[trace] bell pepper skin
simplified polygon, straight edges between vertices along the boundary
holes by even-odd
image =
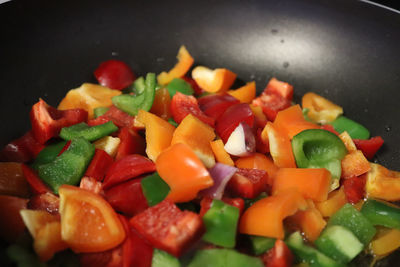
[[[66,127],[82,122],[87,121],[88,114],[85,110],[81,109],[63,110],[58,110],[50,106],[44,101],[41,99],[37,103],[33,105],[30,114],[30,119],[32,126],[32,131],[35,138],[39,143],[43,144],[51,138],[59,135],[61,128]]]
[[[246,103],[250,104],[255,97],[256,95],[256,84],[253,80],[253,82],[250,82],[243,86],[237,89],[227,91],[228,94],[234,97],[240,101],[242,103]]]
[[[330,124],[340,133],[346,131],[348,132],[352,139],[362,139],[364,140],[369,139],[370,135],[369,131],[365,127],[358,123],[342,115],[337,118],[333,121],[328,124]]]
[[[279,240],[276,240],[274,245],[272,249],[271,249],[261,257],[264,263],[265,267],[288,267],[292,266],[294,256],[284,241],[277,239]]]
[[[240,216],[242,214],[245,206],[245,202],[244,202],[243,198],[237,198],[223,197],[222,200],[225,203],[234,207],[238,208]],[[204,215],[211,207],[212,201],[213,203],[213,198],[209,197],[203,197],[200,203],[200,210],[199,214],[202,218]]]
[[[36,140],[32,131],[29,131],[21,137],[14,140],[7,144],[0,152],[0,161],[9,162],[21,162],[25,163],[30,161],[36,157],[45,146]]]
[[[181,267],[181,265],[178,258],[175,257],[171,255],[164,251],[158,249],[154,249],[152,261],[151,266],[154,267]]]
[[[396,201],[400,200],[400,172],[390,170],[378,164],[370,163],[371,170],[367,173],[366,190],[367,197],[371,198],[375,198],[390,201]]]
[[[362,205],[361,213],[374,225],[379,225],[384,226],[390,228],[400,229],[400,207],[387,203],[373,199],[369,199]]]
[[[213,180],[208,171],[200,160],[187,144],[177,143],[164,151],[159,155],[156,161],[156,165],[157,171],[162,179],[168,184],[171,190],[166,198],[174,202],[185,202],[193,200],[197,195],[198,192],[213,185]],[[171,161],[172,157],[176,160]]]
[[[304,243],[300,232],[296,232],[287,237],[286,243],[291,250],[299,260],[308,263],[312,267],[345,267],[346,265],[342,263],[337,262],[316,249],[312,247],[305,244]]]
[[[188,267],[201,267],[208,266],[231,267],[241,267],[246,266],[259,267],[263,267],[264,265],[260,259],[256,257],[249,256],[245,254],[240,253],[232,249],[223,249],[214,248],[208,249],[198,250],[195,255],[191,262],[189,263]]]
[[[341,164],[340,160],[347,154],[346,148],[340,138],[328,131],[320,129],[312,129],[308,130],[304,130],[292,138],[292,146],[297,166],[300,168],[326,168],[331,172],[333,180],[340,178],[341,172]]]
[[[29,184],[34,194],[43,194],[49,192],[50,192],[50,190],[43,182],[38,176],[35,171],[31,169],[31,168],[24,164],[21,167],[26,180]]]
[[[168,72],[163,72],[158,75],[157,78],[158,83],[163,86],[167,84],[175,78],[180,78],[184,76],[189,70],[193,64],[194,60],[192,56],[190,55],[185,46],[181,46],[178,52],[177,59],[178,59],[178,63]]]
[[[113,163],[113,159],[108,153],[103,150],[99,149],[95,149],[95,153],[85,173],[85,176],[89,177],[94,178],[98,181],[102,181],[104,178],[109,168]]]
[[[350,204],[345,204],[340,210],[333,214],[328,222],[328,226],[333,225],[340,225],[345,227],[355,234],[355,235],[365,246],[371,241],[374,236],[376,232],[375,228],[367,218],[360,212]]]
[[[372,241],[371,242],[370,248],[373,254],[379,257],[381,256],[385,256],[394,251],[400,247],[400,230],[396,229],[385,229],[384,233],[379,233],[377,238],[376,238]]]
[[[94,146],[85,139],[80,137],[71,140],[71,144],[67,150],[53,161],[49,163],[38,166],[38,174],[41,179],[46,182],[57,195],[58,189],[62,184],[74,185],[78,184],[93,156],[95,152]]]
[[[214,154],[215,158],[217,162],[231,166],[234,166],[234,163],[232,159],[228,153],[226,151],[224,147],[224,145],[221,139],[216,139],[218,140],[211,141],[210,144],[212,150]]]
[[[333,121],[339,116],[343,113],[343,108],[337,105],[325,98],[312,92],[309,92],[302,96],[302,107],[308,109],[307,116],[313,121],[318,123],[325,124]]]
[[[142,93],[137,95],[123,94],[118,96],[114,96],[112,99],[113,104],[118,108],[132,116],[137,115],[139,110],[141,109],[146,111],[150,110],[154,100],[156,84],[156,78],[154,73],[147,73],[145,81],[145,89]]]
[[[170,110],[171,98],[170,94],[166,88],[161,88],[155,91],[155,98],[152,106],[150,112],[160,117],[165,120],[171,119],[171,112]]]
[[[200,87],[207,92],[215,93],[218,92],[224,92],[228,90],[231,86],[235,80],[237,75],[229,70],[224,68],[220,68],[212,70],[206,67],[202,66],[198,66],[193,69],[192,73],[192,77]]]
[[[175,204],[168,200],[164,200],[158,204],[145,210],[145,211],[135,216],[130,220],[130,224],[156,248],[161,249],[179,258],[179,256],[199,239],[204,232],[204,226],[200,216],[192,212],[186,211],[181,211]]]
[[[348,198],[347,200],[344,190],[343,186],[339,188],[341,189],[335,190],[333,191],[328,194],[328,199],[322,202],[319,202],[315,203],[316,207],[320,212],[323,217],[330,217],[335,213],[344,205],[348,202]]]
[[[264,198],[259,200],[247,209],[241,217],[239,227],[240,233],[270,237],[281,239],[284,237],[283,221],[286,217],[294,214],[297,210],[306,208],[307,204],[301,194],[295,190],[290,190],[278,195]]]
[[[103,188],[106,189],[112,186],[130,179],[130,178],[134,178],[142,174],[155,171],[156,168],[154,163],[146,157],[135,154],[131,154],[133,155],[128,155],[121,159],[115,162],[110,166],[103,182]]]
[[[170,108],[173,119],[179,124],[188,114],[191,114],[212,127],[214,127],[215,121],[213,118],[208,116],[201,111],[199,107],[198,102],[196,98],[192,96],[185,95],[179,92],[177,92],[172,98]]]
[[[364,155],[368,160],[372,160],[376,153],[380,148],[383,145],[384,141],[381,136],[376,136],[367,140],[355,139],[353,140],[357,148],[357,149],[361,150]]]
[[[141,184],[143,193],[146,199],[149,206],[153,206],[159,203],[166,198],[170,190],[170,188],[166,182],[161,178],[157,172],[156,172],[151,175],[147,176],[141,180]]]
[[[261,255],[274,247],[275,243],[277,239],[273,238],[251,235],[253,236],[249,236],[249,240],[251,245],[252,252],[257,256]]]
[[[44,147],[37,156],[31,166],[33,169],[37,169],[39,165],[45,164],[50,162],[54,160],[60,153],[64,147],[66,145],[67,141],[62,141],[52,144],[50,144]]]
[[[83,137],[87,140],[89,141],[93,141],[97,140],[114,132],[118,130],[118,127],[114,125],[113,121],[109,121],[109,122],[102,124],[90,127],[85,123],[81,123],[73,125],[69,127],[62,128],[60,132],[60,137],[64,139],[65,140],[70,140],[77,137]]]
[[[174,78],[171,82],[170,81],[166,87],[171,97],[173,97],[177,91],[178,92],[179,92],[186,95],[193,95],[194,92],[190,84],[185,81],[185,80],[178,78]]]
[[[90,119],[88,122],[89,127],[90,126],[94,126],[103,124],[107,122],[112,121],[116,126],[120,128],[125,127],[129,127],[133,125],[133,120],[134,120],[133,116],[132,116],[125,112],[119,109],[115,106],[111,105],[104,114],[94,119]]]
[[[143,193],[141,183],[141,179],[133,179],[114,186],[108,189],[104,192],[106,199],[115,210],[122,213],[127,216],[131,217],[143,211],[148,208],[147,201]]]
[[[122,61],[113,59],[114,60],[109,60],[102,62],[94,72],[94,75],[100,84],[109,88],[117,90],[121,90],[132,84],[136,77],[128,65]]]
[[[239,209],[230,205],[224,203],[223,201],[214,199],[211,204],[210,209],[204,214],[203,219],[204,224],[206,228],[206,232],[203,236],[202,239],[213,244],[224,247],[229,248],[234,248],[236,241],[236,237],[237,227],[239,216]]]
[[[120,138],[120,143],[117,150],[117,155],[116,153],[115,159],[118,160],[126,156],[126,155],[135,154],[145,155],[145,150],[146,146],[145,139],[132,129],[130,129],[127,127],[123,127],[120,131],[118,135],[119,140]]]
[[[261,95],[252,100],[252,104],[256,106],[260,106],[265,114],[269,121],[274,121],[279,111],[283,110],[291,106],[291,100],[285,97],[280,94],[273,92],[268,92],[264,91]]]
[[[109,109],[109,107],[96,107],[98,108],[94,108],[93,112],[94,114],[94,118],[97,118],[105,114]]]
[[[31,192],[29,184],[27,180],[23,171],[23,164],[14,162],[0,162],[0,195],[10,195],[18,197],[27,198],[31,197]]]
[[[357,203],[364,198],[365,192],[366,177],[367,176],[363,175],[359,177],[354,176],[348,179],[344,179],[343,184],[344,192],[348,201],[349,202],[353,204]]]
[[[266,191],[270,188],[268,184],[269,181],[268,174],[265,170],[255,169],[239,168],[229,181],[226,190],[230,192],[232,195],[244,198],[255,198],[261,193]]]

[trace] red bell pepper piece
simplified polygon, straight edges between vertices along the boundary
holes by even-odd
[[[291,105],[291,101],[285,98],[278,94],[274,93],[262,93],[261,95],[253,100],[252,104],[257,106],[261,106],[262,109],[268,120],[273,121],[274,121],[278,112],[287,108]]]
[[[366,174],[359,176],[354,176],[350,178],[346,179],[345,178],[343,182],[344,190],[345,194],[348,201],[349,202],[354,204],[359,202],[364,196],[365,194]]]
[[[173,97],[171,101],[171,105],[170,107],[173,118],[178,124],[189,114],[191,114],[212,127],[214,127],[215,120],[212,118],[204,114],[200,109],[196,98],[192,96],[187,95],[177,92]]]
[[[116,126],[120,128],[123,127],[130,127],[133,123],[134,118],[127,113],[119,109],[113,105],[112,105],[104,115],[97,117],[99,118],[89,120],[88,123],[89,126],[93,126],[103,124],[109,121],[113,121],[113,122]]]
[[[109,61],[102,62],[99,66],[94,72],[94,75],[100,84],[107,87],[112,89],[121,90],[132,84],[136,77],[130,68],[127,64],[121,61],[117,60],[107,60]]]
[[[253,198],[257,197],[260,193],[268,190],[268,173],[264,170],[258,169],[254,169],[238,168],[237,172],[233,176],[230,180],[227,185],[227,190],[231,192],[235,196],[246,198]]]
[[[31,160],[37,156],[40,151],[45,147],[37,141],[33,135],[32,131],[26,132],[26,134],[19,138],[14,140],[5,146],[0,153],[0,161],[11,162],[27,162]]]
[[[50,188],[42,181],[33,169],[24,164],[22,164],[21,167],[24,175],[32,190],[34,194],[43,194],[49,192],[51,192]]]
[[[264,141],[262,137],[262,133],[263,129],[262,128],[258,128],[255,135],[256,143],[256,151],[260,153],[265,154],[269,152],[269,143]]]
[[[205,230],[202,219],[198,214],[188,211],[182,211],[172,202],[168,200],[164,200],[156,205],[135,216],[130,220],[130,224],[155,247],[166,251],[174,256],[178,257],[186,250],[198,240],[200,239]]]
[[[112,157],[106,152],[105,151],[100,149],[95,149],[95,154],[92,159],[88,167],[84,176],[86,176],[94,178],[99,181],[103,180],[109,168],[113,163],[114,161]]]
[[[95,179],[95,178],[84,176],[80,181],[79,187],[86,190],[90,191],[96,194],[100,194],[103,195],[104,193],[102,190],[102,183]]]
[[[39,143],[43,144],[51,138],[58,136],[59,132],[61,128],[73,125],[82,122],[87,121],[88,114],[86,110],[81,109],[63,110],[58,110],[55,108],[50,106],[44,101],[41,99],[37,103],[33,105],[30,114],[30,119],[32,126],[32,131],[35,138]]]
[[[146,143],[145,139],[133,130],[130,129],[126,127],[125,127],[120,130],[118,137],[120,141],[115,159],[118,160],[126,156],[127,155],[134,154],[138,154],[145,155]]]
[[[152,262],[153,252],[153,247],[141,236],[138,233],[129,223],[125,216],[119,215],[120,219],[125,230],[127,234],[127,237],[122,246],[122,267],[129,267],[133,266],[138,267],[150,267]]]
[[[200,108],[206,115],[211,117],[215,119],[216,120],[224,113],[226,109],[233,105],[241,103],[240,102],[240,101],[234,97],[228,94],[223,94],[221,95],[216,94],[212,95],[209,95],[201,97],[198,99],[198,103]]]
[[[334,128],[333,126],[329,124],[324,124],[326,125],[321,125],[321,129],[323,129],[331,132],[338,136],[340,135]]]
[[[293,86],[288,83],[280,81],[275,78],[272,78],[267,85],[263,93],[270,94],[275,94],[279,95],[288,100],[291,101],[293,97]]]
[[[253,127],[254,119],[254,115],[248,103],[242,103],[233,105],[226,109],[224,113],[218,118],[215,129],[225,144],[231,134],[239,124],[241,122],[245,122],[251,127]]]
[[[59,156],[68,149],[71,143],[71,140],[68,140],[67,142],[61,150],[57,156]]]
[[[364,155],[368,160],[372,160],[374,156],[379,149],[383,145],[384,141],[381,136],[376,136],[369,139],[370,140],[353,139],[354,142],[357,148],[357,149],[361,150]]]
[[[115,210],[124,214],[129,217],[131,217],[143,211],[148,208],[147,200],[144,195],[142,190],[141,181],[143,179],[133,179],[128,181],[124,182],[112,187],[105,191],[105,198],[111,205]]]
[[[43,210],[55,215],[59,214],[59,197],[50,192],[46,192],[46,193],[34,195],[29,201],[27,205],[29,209],[39,210]]]
[[[245,204],[243,199],[241,198],[235,198],[223,197],[222,200],[225,203],[238,208],[239,210],[239,214],[242,214],[244,207]],[[200,210],[199,214],[202,218],[206,212],[210,209],[213,199],[209,197],[203,197],[200,203]]]
[[[294,257],[292,253],[285,243],[281,240],[277,239],[273,248],[268,251],[261,256],[264,263],[265,267],[288,267],[292,266],[293,261]]]
[[[145,157],[137,154],[131,154],[133,155],[128,155],[121,159],[113,163],[109,168],[103,183],[103,188],[105,189],[109,188],[114,185],[125,181],[129,179],[133,178],[145,173],[152,172],[156,171],[156,166],[152,161]]]
[[[189,83],[197,96],[200,95],[205,92],[203,89],[201,89],[194,79],[193,79],[189,77],[185,76],[180,78],[182,79]]]
[[[91,267],[100,267],[98,266],[107,267],[118,267],[122,266],[122,245],[121,245],[112,249],[100,252],[88,253],[80,253],[79,256],[79,260],[80,266]]]

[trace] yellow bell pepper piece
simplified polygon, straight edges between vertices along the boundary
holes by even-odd
[[[302,107],[309,110],[307,114],[310,119],[318,123],[324,124],[330,122],[334,120],[343,113],[343,108],[335,104],[327,99],[315,93],[310,92],[305,94],[302,98]]]

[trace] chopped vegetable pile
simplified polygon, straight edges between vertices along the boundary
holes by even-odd
[[[232,90],[237,74],[225,68],[210,69],[203,66],[192,67],[195,61],[183,45],[179,50],[177,63],[170,71],[137,77],[126,63],[116,60],[103,61],[94,73],[100,85],[85,83],[80,87],[69,91],[55,109],[42,99],[32,106],[30,114],[31,130],[6,145],[0,153],[0,209],[3,215],[0,225],[0,237],[10,244],[6,252],[10,261],[20,266],[41,266],[59,264],[90,266],[137,266],[141,267],[182,266],[196,267],[289,266],[301,263],[305,266],[345,266],[367,251],[378,260],[400,247],[400,207],[390,203],[400,200],[400,173],[371,162],[384,141],[380,136],[371,136],[365,127],[343,115],[343,108],[316,93],[309,92],[303,96],[301,105],[292,103],[294,86],[275,78],[271,79],[261,94],[256,97],[256,85],[254,81]]]

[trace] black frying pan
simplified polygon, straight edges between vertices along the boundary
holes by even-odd
[[[0,142],[1,147],[12,139],[20,136],[30,128],[28,113],[32,105],[41,97],[55,107],[68,90],[88,81],[94,81],[92,73],[100,62],[111,58],[124,59],[140,76],[148,71],[158,72],[171,68],[176,61],[175,56],[180,45],[185,44],[197,63],[213,67],[226,67],[234,71],[243,81],[256,80],[258,91],[262,90],[269,79],[273,76],[295,85],[295,100],[299,101],[301,96],[308,91],[314,91],[343,106],[346,115],[364,125],[371,130],[372,135],[381,135],[385,141],[384,147],[377,155],[376,160],[391,169],[400,170],[400,125],[398,121],[400,117],[400,14],[365,3],[353,0],[282,0],[268,1],[256,0],[214,1],[210,0],[194,1],[90,1],[15,0],[0,5],[0,79],[1,83],[0,112],[1,131]],[[392,266],[399,265],[400,257],[392,255],[389,260],[383,260],[380,265]],[[357,265],[365,265],[363,257]]]

